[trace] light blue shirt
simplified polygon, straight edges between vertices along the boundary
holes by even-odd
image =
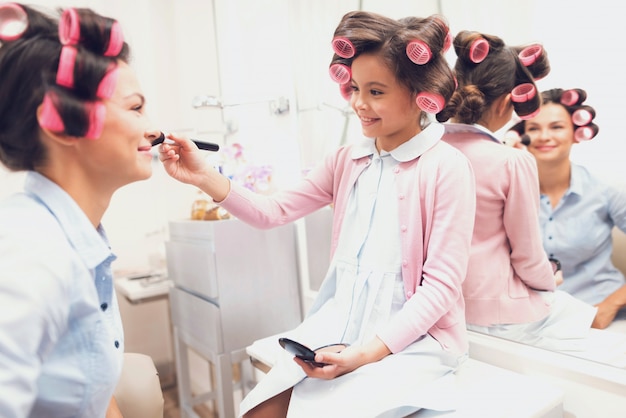
[[[29,172],[26,177],[24,191],[0,202],[0,417],[7,418],[42,417],[81,417],[98,418],[104,416],[120,374],[124,350],[123,331],[110,268],[116,257],[111,251],[102,227],[96,229],[70,196],[57,185],[38,173]]]
[[[543,246],[548,255],[557,259],[561,262],[564,279],[563,283],[559,288],[590,304],[597,304],[621,287],[626,284],[624,277],[611,262],[612,246],[612,230],[614,226],[626,232],[626,190],[607,185],[591,175],[584,167],[572,163],[570,187],[553,211],[548,197],[542,194],[540,200],[540,213],[539,220],[543,237]]]

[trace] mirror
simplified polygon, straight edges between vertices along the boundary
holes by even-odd
[[[598,115],[596,119],[601,128],[600,134],[591,141],[576,145],[573,150],[572,160],[588,168],[609,182],[626,180],[626,170],[621,162],[626,154],[626,145],[621,138],[622,127],[620,122],[626,111],[626,102],[613,93],[623,68],[616,63],[623,60],[621,54],[615,51],[613,40],[621,39],[618,29],[621,23],[616,14],[603,11],[599,19],[591,19],[592,15],[601,13],[584,0],[543,2],[538,0],[521,2],[502,2],[495,0],[478,0],[471,2],[460,0],[449,0],[414,2],[379,0],[363,0],[360,5],[355,1],[341,1],[297,2],[289,3],[290,35],[296,45],[307,45],[292,49],[291,60],[294,69],[298,141],[303,169],[316,163],[329,151],[341,144],[361,138],[360,127],[346,101],[341,97],[338,86],[326,75],[332,54],[330,43],[335,26],[344,13],[359,8],[395,17],[412,15],[425,16],[438,12],[447,17],[453,34],[464,28],[500,36],[509,46],[539,42],[546,48],[551,64],[551,73],[537,83],[540,90],[557,87],[568,88],[579,87],[587,90],[589,103],[595,107]],[[606,349],[606,363],[616,365],[610,348]]]

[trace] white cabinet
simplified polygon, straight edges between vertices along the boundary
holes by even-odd
[[[236,219],[216,221],[174,221],[169,224],[170,239],[166,244],[168,275],[175,285],[170,292],[170,299],[181,410],[184,416],[196,416],[192,409],[193,405],[214,399],[220,418],[230,418],[235,416],[233,396],[233,364],[240,363],[243,371],[249,360],[244,349],[256,340],[294,328],[301,322],[301,313],[295,224],[290,224],[267,230],[254,228]],[[210,393],[192,394],[189,380],[188,347],[210,362],[216,380],[214,389]],[[245,375],[240,385],[245,393]]]

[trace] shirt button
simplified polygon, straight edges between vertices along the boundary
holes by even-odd
[[[410,291],[406,293],[407,297],[408,298],[412,297],[413,293],[414,292]]]
[[[399,200],[404,200],[405,198],[405,194],[399,194]]]
[[[118,348],[119,348],[119,341],[116,340],[114,343],[115,347]]]
[[[551,217],[550,216],[549,221],[552,221],[554,219]]]
[[[396,167],[396,169],[395,167],[393,171],[396,175],[397,174],[400,172],[400,169]]]
[[[408,266],[408,262],[407,260],[403,260],[402,262],[402,266],[404,267]]]
[[[100,306],[100,307],[102,311],[106,311],[107,307],[108,309],[108,305],[105,301],[105,303],[102,303]]]
[[[549,236],[548,239],[551,240],[552,240],[552,236]]]
[[[402,225],[400,228],[402,232],[406,232],[408,228],[407,227],[406,225]]]

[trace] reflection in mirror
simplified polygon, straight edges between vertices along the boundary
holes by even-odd
[[[551,66],[550,74],[536,83],[540,91],[555,87],[576,87],[584,85],[589,95],[594,97],[594,106],[602,123],[601,140],[578,144],[571,156],[572,160],[587,167],[599,176],[613,182],[626,180],[626,173],[622,161],[626,152],[626,146],[620,138],[622,127],[620,122],[626,112],[626,101],[617,99],[614,94],[615,80],[621,80],[620,66],[613,64],[620,54],[615,52],[612,44],[605,40],[620,39],[618,14],[602,13],[602,19],[580,19],[581,13],[590,16],[600,12],[584,0],[544,2],[538,0],[523,2],[502,2],[495,0],[478,0],[471,2],[460,0],[448,0],[414,3],[397,0],[364,0],[360,6],[364,9],[400,18],[407,15],[425,16],[439,12],[447,18],[453,35],[464,29],[496,34],[510,46],[539,42],[548,50]],[[357,140],[362,136],[359,123],[336,85],[328,76],[328,67],[332,54],[331,44],[332,29],[344,13],[359,7],[356,1],[289,2],[290,33],[295,44],[308,47],[292,49],[291,61],[294,68],[295,100],[294,106],[297,111],[297,128],[302,166],[304,170],[321,160],[326,153],[342,144]],[[621,318],[614,327],[616,335],[595,330],[591,333],[603,335],[591,342],[589,359],[619,367],[625,367],[618,358],[625,353],[615,352],[620,339],[626,335],[626,318]],[[595,36],[571,38],[571,22],[578,22],[585,27],[585,32]],[[503,135],[508,126],[495,134]],[[582,59],[580,51],[586,51],[586,58]],[[626,260],[626,249],[621,257]]]

